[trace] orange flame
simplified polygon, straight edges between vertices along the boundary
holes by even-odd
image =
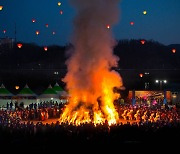
[[[104,74],[102,70],[102,72],[93,72],[95,73],[92,77],[92,84],[96,85],[95,86],[95,89],[91,90],[85,89],[77,89],[79,88],[70,89],[70,94],[71,96],[69,102],[60,118],[60,121],[63,122],[76,125],[79,125],[83,123],[93,123],[94,125],[101,124],[105,123],[107,121],[108,125],[116,124],[119,120],[119,116],[117,112],[113,103],[116,98],[117,100],[117,96],[118,95],[113,92],[113,87],[118,86],[122,86],[122,83],[120,78],[118,74],[114,71],[110,71],[104,70]],[[71,76],[67,76],[68,79]]]

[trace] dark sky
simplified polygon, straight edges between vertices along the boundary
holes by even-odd
[[[69,42],[70,36],[72,32],[73,28],[73,16],[75,15],[75,11],[69,4],[68,0],[61,0],[62,6],[57,6],[58,0],[0,0],[0,5],[2,5],[3,9],[0,13],[0,38],[7,37],[14,37],[15,25],[16,22],[17,36],[17,41],[32,43],[36,43],[40,45],[51,45],[55,44],[60,45],[64,45]],[[180,0],[122,0],[119,4],[121,11],[119,23],[115,26],[111,28],[113,28],[114,37],[117,39],[145,39],[149,40],[152,39],[166,45],[171,44],[180,44]],[[40,31],[40,35],[37,36],[35,33],[36,29]],[[147,10],[147,14],[143,15],[143,10]],[[129,23],[133,20],[134,24],[132,27]],[[63,15],[60,14],[60,10],[63,10]],[[32,19],[36,19],[35,23],[32,22]],[[56,33],[54,36],[52,33],[54,30]],[[3,30],[7,30],[4,35]],[[46,28],[45,24],[50,25]]]

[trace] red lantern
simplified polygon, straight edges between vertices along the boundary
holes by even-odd
[[[61,16],[63,13],[62,9],[60,12]]]
[[[144,45],[146,41],[145,40],[141,40],[141,44]]]
[[[18,48],[22,48],[22,44],[20,43],[18,43],[17,46]]]
[[[47,24],[44,25],[48,28],[49,25]]]
[[[47,51],[48,49],[48,47],[46,45],[44,48],[44,51]]]
[[[174,47],[172,50],[173,53],[176,53],[176,49]]]
[[[142,79],[143,75],[141,72],[139,75]]]
[[[131,21],[130,24],[132,27],[134,24],[134,22]]]
[[[106,28],[109,29],[110,29],[110,25],[106,25]]]
[[[4,35],[6,32],[6,30],[3,30]]]
[[[32,19],[32,22],[35,23],[37,21],[34,19]]]

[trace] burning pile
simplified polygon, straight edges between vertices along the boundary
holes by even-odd
[[[122,80],[120,76],[116,71],[112,70],[113,67],[117,67],[117,65],[119,58],[113,54],[113,49],[115,42],[112,36],[111,29],[107,29],[107,24],[113,26],[118,20],[118,16],[119,12],[118,5],[119,0],[71,0],[73,6],[76,8],[77,14],[75,18],[74,25],[75,26],[73,38],[72,39],[74,47],[72,51],[71,49],[72,54],[67,62],[68,72],[63,80],[67,84],[67,88],[69,92],[70,96],[69,103],[64,110],[60,118],[60,122],[66,122],[77,125],[91,122],[95,124],[98,124],[107,122],[109,125],[117,123],[119,119],[119,116],[116,110],[114,105],[114,101],[119,96],[113,92],[113,87],[122,87]]]

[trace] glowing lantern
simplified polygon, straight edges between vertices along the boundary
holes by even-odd
[[[32,22],[35,23],[37,21],[34,19],[32,19]]]
[[[146,9],[145,11],[144,9],[143,14],[146,15],[147,13]]]
[[[141,72],[139,75],[142,79],[143,75]]]
[[[174,53],[176,53],[176,49],[173,48],[172,51]]]
[[[58,2],[58,6],[61,6],[61,2]]]
[[[0,11],[3,10],[3,6],[0,6]]]
[[[141,44],[144,45],[146,41],[145,40],[141,40]]]
[[[18,43],[17,46],[18,48],[22,48],[22,44],[20,43]]]
[[[130,26],[131,24],[133,27],[134,23],[135,22],[130,22]]]
[[[63,13],[62,9],[60,12],[61,16]]]
[[[54,36],[56,34],[54,30],[52,33]]]
[[[110,29],[110,25],[107,25],[106,28],[109,29]]]
[[[4,35],[6,32],[6,30],[3,30]]]
[[[36,31],[36,35],[39,35],[41,33],[38,31]]]
[[[18,90],[19,88],[19,86],[15,86],[15,89]]]
[[[49,25],[47,24],[44,25],[48,28]]]
[[[48,47],[46,45],[44,48],[44,51],[47,51],[48,49]]]

